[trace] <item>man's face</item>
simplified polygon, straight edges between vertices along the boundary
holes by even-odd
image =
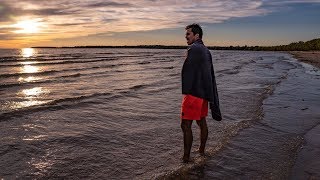
[[[186,32],[185,37],[187,41],[188,46],[189,45],[190,45],[196,41],[199,37],[199,35],[196,35],[193,33],[191,28],[187,29]]]

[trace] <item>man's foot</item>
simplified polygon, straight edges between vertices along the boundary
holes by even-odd
[[[198,149],[198,151],[200,155],[201,156],[205,156],[205,154],[204,150],[200,149]]]
[[[190,161],[190,160],[189,156],[184,155],[182,158],[182,162],[185,163],[191,162]]]

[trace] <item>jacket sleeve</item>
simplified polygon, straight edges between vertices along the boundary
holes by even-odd
[[[212,57],[210,53],[211,63],[211,73],[213,90],[213,94],[214,98],[213,102],[210,102],[210,107],[212,115],[212,118],[218,121],[221,121],[222,119],[221,111],[220,110],[219,99],[218,94],[217,87],[216,83],[214,70],[212,62]]]
[[[183,65],[182,72],[182,94],[191,94],[195,76],[194,75],[196,70],[194,66],[195,66],[196,57],[195,55],[195,51],[193,48],[189,48],[187,52],[187,56]]]

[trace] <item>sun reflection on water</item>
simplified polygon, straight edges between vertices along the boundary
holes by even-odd
[[[26,65],[35,64],[39,63],[35,61],[27,61],[25,62],[21,62],[21,64]]]
[[[34,97],[40,95],[42,93],[44,93],[44,90],[43,92],[42,87],[37,87],[30,89],[26,89],[22,90],[22,92],[26,97],[27,98]]]
[[[26,137],[22,139],[25,141],[29,141],[42,140],[46,138],[47,137],[49,136],[46,135],[34,135],[36,136]]]
[[[43,100],[43,99],[46,95],[46,94],[50,93],[50,91],[41,87],[34,87],[36,88],[26,89],[25,89],[17,93],[17,95],[23,98],[23,101],[15,102],[12,103],[11,106],[12,109],[18,109],[32,106],[44,104],[45,104],[51,101],[47,100]]]
[[[44,175],[53,164],[54,162],[47,157],[53,156],[51,154],[47,152],[46,155],[42,156],[33,157],[28,163],[29,165],[34,166],[32,167],[38,170],[34,173],[34,175],[39,176],[40,176]]]
[[[30,76],[26,78],[22,77],[21,77],[17,80],[20,82],[30,82],[42,79],[42,78],[35,77],[31,76]]]
[[[17,109],[28,107],[38,105],[44,104],[49,101],[42,101],[32,100],[28,100],[30,101],[26,101],[15,103],[14,108]]]
[[[39,72],[39,68],[35,66],[30,65],[26,65],[24,66],[23,66],[21,71],[24,73],[32,73]]]
[[[32,48],[25,48],[21,49],[21,55],[26,58],[33,56],[36,54],[35,50]]]

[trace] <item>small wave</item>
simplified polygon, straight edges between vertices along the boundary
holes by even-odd
[[[168,75],[168,76],[173,77],[179,77],[181,73],[179,72],[177,73],[173,73]]]
[[[174,69],[174,67],[172,66],[168,67],[164,67],[160,69]]]
[[[55,58],[56,57],[44,58],[39,58],[36,57],[32,58],[20,58],[4,59],[0,61],[1,62],[25,62],[26,60],[29,61],[47,61],[51,60],[49,61],[64,60],[69,60],[78,59],[80,58],[69,57],[59,58],[61,57]],[[87,58],[81,58],[84,59],[89,59]]]
[[[53,74],[66,72],[79,71],[94,69],[99,68],[109,68],[124,65],[128,65],[126,64],[114,64],[112,65],[94,66],[95,67],[79,68],[70,69],[58,70],[54,70],[38,72],[32,73],[20,73],[4,74],[0,74],[0,78],[16,77],[18,76],[22,77],[29,76],[49,75]]]
[[[150,90],[148,90],[147,93],[152,93],[152,94],[160,92],[162,93],[165,92],[169,92],[169,91],[177,88],[174,86],[170,87],[167,87]]]
[[[13,87],[20,86],[28,85],[33,84],[41,84],[46,83],[61,82],[70,82],[70,80],[66,80],[66,78],[77,78],[77,77],[89,75],[95,74],[97,73],[80,74],[82,73],[77,73],[73,74],[60,76],[51,77],[51,79],[42,81],[36,81],[24,82],[12,83],[4,84],[0,84],[0,89]]]
[[[147,85],[136,85],[129,88],[131,90],[137,90],[142,88],[146,86]]]
[[[96,93],[88,95],[79,96],[73,97],[68,97],[60,99],[53,100],[43,104],[22,108],[14,110],[0,114],[0,119],[3,120],[8,120],[13,117],[20,117],[27,114],[41,111],[46,110],[57,110],[64,109],[70,107],[72,107],[81,103],[92,103],[97,104],[97,101],[85,101],[85,100],[103,96],[108,96],[108,98],[113,98],[112,93],[107,92],[105,93]],[[119,97],[119,95],[114,95],[115,97]]]
[[[45,66],[49,65],[53,65],[66,64],[73,64],[86,63],[84,64],[95,62],[99,62],[108,61],[117,60],[117,58],[110,58],[106,59],[91,60],[85,61],[78,61],[80,60],[75,61],[71,60],[72,61],[66,60],[68,61],[52,62],[38,62],[31,64],[34,66],[38,66],[43,65],[41,66],[47,65]],[[26,65],[24,64],[3,64],[1,65],[0,63],[0,67],[22,67]]]
[[[257,65],[257,66],[269,69],[274,69],[272,65],[273,64],[261,64]]]
[[[94,53],[97,54],[109,54],[107,55],[112,54],[120,54],[117,52],[118,53],[112,52],[105,52],[101,53]]]
[[[137,63],[142,65],[145,64],[150,64],[152,62],[148,61],[141,61],[143,62],[139,62]]]
[[[224,74],[230,74],[228,75],[234,74],[238,74],[240,71],[236,69],[224,69],[226,70],[221,70],[216,72],[217,74],[221,74],[219,75],[217,76],[220,77]]]
[[[159,67],[147,68],[145,68],[149,70],[162,69],[174,69],[174,67],[172,66],[168,66],[170,67]]]
[[[119,56],[115,56],[113,57],[122,58],[141,58],[150,57],[154,55],[121,55]]]
[[[22,73],[6,74],[0,74],[0,78],[14,77],[17,76],[28,76],[43,75],[44,75],[52,74],[57,73],[62,71],[52,70],[50,71],[37,72],[33,73]]]
[[[168,59],[162,60],[162,59],[157,62],[173,62],[175,60],[173,59]]]

